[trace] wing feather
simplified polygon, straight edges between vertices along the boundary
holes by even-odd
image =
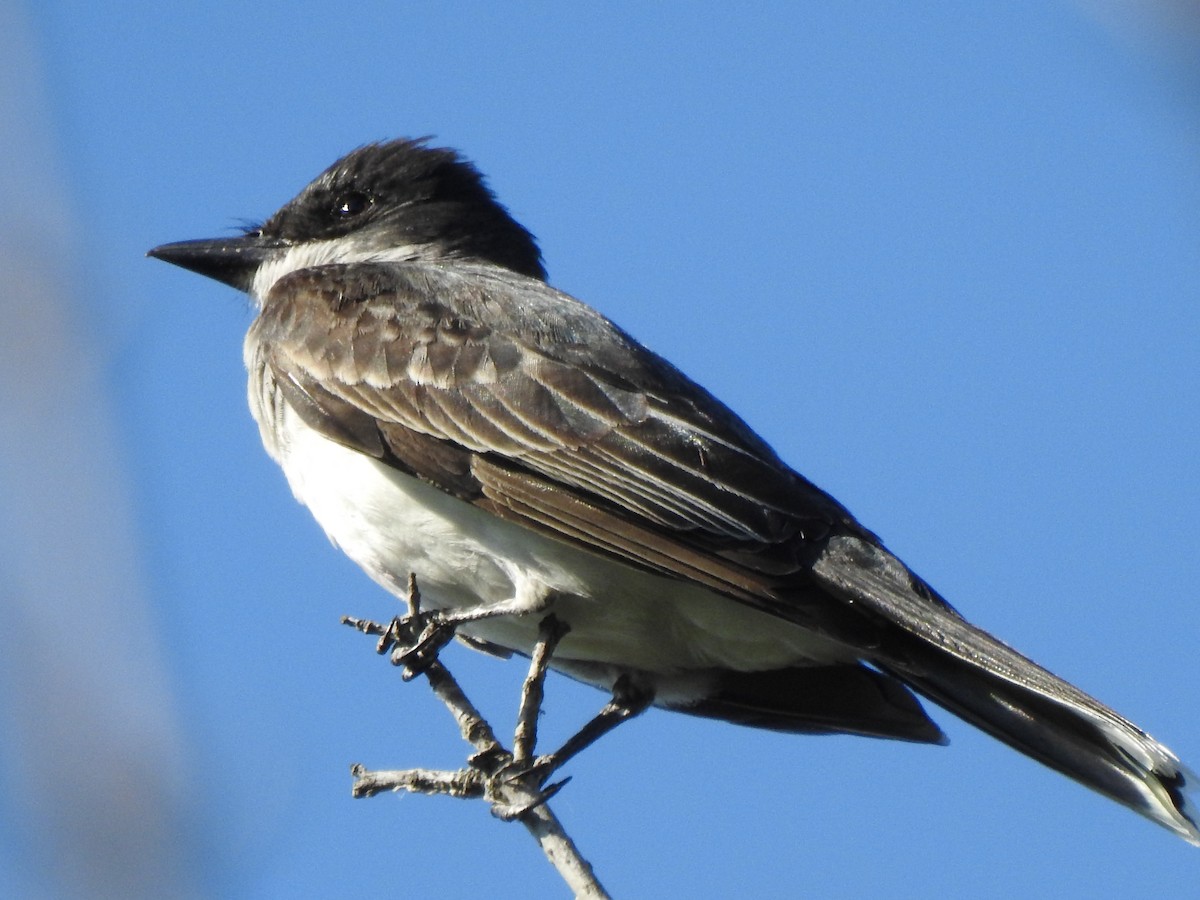
[[[728,409],[589,308],[539,282],[490,268],[458,265],[452,269],[425,264],[361,264],[300,270],[280,280],[270,293],[252,334],[279,380],[318,385],[322,393],[365,414],[393,436],[399,428],[523,468],[548,482],[610,505],[618,515],[711,553],[714,546],[739,546],[747,560],[804,535],[825,534],[837,523],[854,523],[841,506],[794,473]],[[410,460],[396,461],[437,481]],[[347,429],[328,428],[341,441]]]

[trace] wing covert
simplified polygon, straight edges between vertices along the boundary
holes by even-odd
[[[279,383],[304,391],[302,415],[343,419],[353,410],[354,427],[322,427],[335,441],[362,432],[361,414],[370,417],[403,467],[436,481],[436,474],[404,457],[413,440],[397,439],[402,430],[412,431],[452,451],[499,459],[612,506],[617,513],[707,548],[765,549],[798,538],[821,538],[836,524],[856,523],[840,505],[788,468],[741,420],[697,385],[586,306],[540,282],[487,266],[458,263],[453,268],[421,263],[332,265],[292,272],[274,285],[250,334]],[[369,441],[355,446],[367,453],[376,449]]]

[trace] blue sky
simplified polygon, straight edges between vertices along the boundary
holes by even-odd
[[[171,849],[138,889],[182,896],[561,896],[561,885],[523,830],[491,820],[482,806],[423,796],[351,801],[348,765],[457,767],[465,755],[452,723],[421,683],[405,685],[337,617],[388,617],[398,607],[331,547],[263,452],[245,405],[240,345],[251,311],[233,291],[142,257],[156,243],[223,234],[273,211],[337,156],[371,139],[428,134],[474,158],[513,213],[540,238],[552,283],[597,307],[732,405],[795,467],[838,498],[970,618],[1109,703],[1200,767],[1199,480],[1200,72],[1178,58],[1189,32],[1120,21],[1103,2],[771,4],[754,13],[730,4],[323,4],[84,5],[54,0],[6,10],[30,87],[7,98],[6,208],[0,218],[13,272],[26,244],[64,247],[51,266],[68,336],[20,371],[78,371],[74,406],[10,422],[0,461],[11,577],[0,580],[27,663],[0,664],[6,771],[0,778],[0,894],[83,896],[97,860],[152,857],[155,838]],[[578,759],[555,808],[614,896],[1175,896],[1200,879],[1200,851],[933,709],[953,743],[944,749],[848,738],[796,739],[653,711]],[[456,649],[448,659],[498,725],[511,719],[522,668]],[[557,678],[549,684],[546,738],[565,737],[605,697]],[[25,527],[89,502],[109,511],[83,538]],[[127,838],[101,796],[149,804],[132,818],[161,824]],[[47,775],[45,760],[76,759],[71,779]],[[5,339],[10,360],[25,340],[18,328]],[[120,577],[90,567],[104,565],[120,549]],[[132,772],[87,761],[139,760]]]

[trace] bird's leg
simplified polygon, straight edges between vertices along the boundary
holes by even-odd
[[[392,663],[404,667],[403,678],[407,681],[424,671],[444,646],[452,640],[460,626],[490,618],[529,615],[543,611],[552,603],[553,595],[530,587],[519,591],[510,599],[489,604],[457,609],[443,609],[426,612],[420,609],[421,598],[414,574],[410,573],[408,597],[409,614],[392,621],[394,627],[387,636],[391,639],[388,648],[392,650]]]
[[[519,818],[544,803],[566,784],[566,780],[546,787],[545,781],[550,772],[538,772],[531,777],[530,761],[536,744],[538,723],[544,694],[544,683],[551,658],[560,640],[570,629],[551,613],[541,620],[537,641],[531,654],[530,669],[523,683],[512,752],[502,759],[491,758],[482,761],[491,766],[486,770],[485,795],[492,806],[493,815],[507,821]],[[471,761],[472,766],[479,767],[478,754]]]
[[[513,763],[523,766],[531,757],[536,746],[538,721],[544,696],[544,683],[550,660],[560,640],[571,629],[551,614],[543,619],[539,627],[539,638],[531,656],[530,670],[523,683],[513,747]]]
[[[624,722],[640,714],[653,703],[654,692],[643,686],[637,686],[629,676],[622,674],[614,683],[611,700],[596,715],[554,752],[538,756],[527,771],[543,781],[578,754]]]
[[[569,629],[550,614],[542,621],[529,672],[523,685],[520,709],[511,758],[497,770],[489,774],[486,795],[492,804],[494,814],[505,820],[516,819],[535,806],[545,802],[566,784],[569,778],[546,787],[545,781],[572,758],[623,722],[643,712],[653,701],[653,692],[634,685],[629,676],[621,675],[614,685],[612,698],[599,713],[553,753],[533,757],[537,733],[537,722],[543,695],[543,684],[554,649]],[[514,803],[511,793],[514,789],[521,800]]]

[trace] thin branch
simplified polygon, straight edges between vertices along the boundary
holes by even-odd
[[[611,900],[610,896],[599,882],[590,863],[585,859],[551,810],[544,804],[528,812],[520,820],[537,842],[547,857],[576,897],[588,900]]]
[[[430,795],[437,794],[463,798],[478,798],[484,795],[483,779],[477,769],[466,769],[453,771],[417,769],[370,771],[359,763],[350,767],[353,778],[352,795],[356,798],[370,797],[385,792],[405,791]]]
[[[454,716],[461,735],[480,754],[506,753],[490,725],[461,689],[456,680],[438,659],[423,661],[421,671],[426,677],[434,693]],[[341,622],[365,633],[382,636],[376,647],[378,653],[383,654],[396,647],[406,631],[411,631],[404,619],[394,619],[386,626],[367,620],[343,617]]]
[[[534,806],[526,808],[515,818],[523,824],[576,897],[588,900],[610,900],[610,896],[598,881],[590,864],[582,855],[557,818],[543,801]],[[417,769],[390,771],[369,771],[359,764],[351,769],[354,780],[352,791],[354,798],[367,797],[390,791],[404,791],[427,794],[437,794],[468,799],[474,799],[486,796],[485,779],[477,769],[465,769],[454,772]]]
[[[551,615],[543,620],[522,694],[513,752],[508,751],[496,737],[495,732],[438,657],[439,650],[453,637],[453,627],[422,611],[415,576],[410,576],[410,614],[386,625],[344,616],[342,622],[364,633],[380,636],[376,648],[379,654],[391,653],[392,663],[403,667],[405,681],[424,673],[433,691],[455,718],[461,735],[474,749],[468,767],[455,771],[419,769],[371,771],[358,764],[352,767],[354,797],[367,797],[390,791],[438,794],[466,799],[487,799],[494,815],[506,821],[521,821],[576,897],[599,900],[609,897],[591,868],[546,803],[567,781],[545,785],[547,776],[591,740],[574,745],[565,757],[558,752],[529,765],[534,753],[546,671],[554,649],[568,629]],[[606,727],[594,729],[592,740],[632,714],[627,711],[624,716],[604,715]],[[554,759],[555,765],[540,765]]]

